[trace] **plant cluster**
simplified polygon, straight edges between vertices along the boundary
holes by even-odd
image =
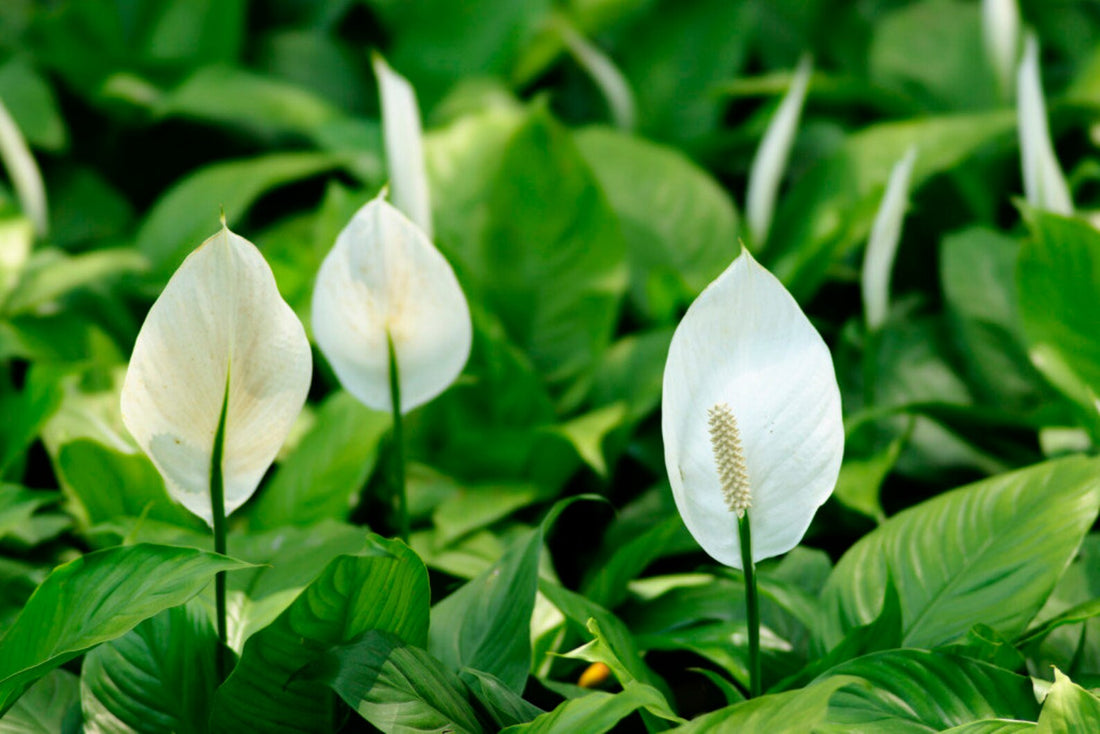
[[[689,732],[997,734],[1100,731],[1100,216],[1096,216],[1100,95],[1100,13],[1090,1],[836,0],[408,0],[13,0],[0,4],[0,461],[0,734],[50,732]]]

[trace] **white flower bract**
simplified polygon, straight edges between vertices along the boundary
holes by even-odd
[[[359,210],[338,237],[318,272],[312,303],[312,324],[316,341],[344,387],[367,406],[379,410],[392,410],[387,335],[392,339],[397,360],[401,394],[401,412],[406,412],[438,395],[459,375],[467,361],[472,341],[472,327],[466,299],[450,265],[419,228],[379,196]]]
[[[1027,202],[1035,207],[1066,216],[1073,216],[1074,208],[1069,188],[1056,156],[1050,135],[1045,102],[1041,82],[1038,41],[1034,35],[1029,35],[1026,40],[1024,53],[1019,68],[1017,80],[1017,110],[1022,169]]]
[[[664,373],[662,419],[666,466],[677,507],[689,531],[708,554],[725,565],[742,568],[736,512],[730,510],[711,440],[708,411],[723,404],[736,421],[749,489],[754,562],[787,552],[801,541],[816,511],[833,491],[841,465],[844,437],[839,389],[828,347],[782,284],[743,249],[741,255],[695,300],[674,333]]]
[[[212,525],[210,485],[214,439],[224,401],[228,399],[222,462],[226,516],[249,499],[282,445],[304,403],[310,385],[312,365],[310,348],[302,324],[279,294],[272,272],[255,245],[223,227],[186,258],[151,308],[137,338],[121,394],[122,418],[130,432],[164,477],[170,496]]]

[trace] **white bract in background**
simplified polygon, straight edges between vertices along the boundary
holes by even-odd
[[[835,485],[842,460],[844,437],[839,390],[829,350],[789,292],[743,248],[740,256],[695,300],[674,333],[664,374],[662,420],[666,465],[676,504],[688,529],[707,553],[725,565],[742,569],[737,517],[726,504],[708,424],[708,412],[724,404],[737,423],[749,488],[754,562],[790,551],[802,539],[818,507],[829,497]]]
[[[272,272],[255,245],[223,227],[186,258],[151,308],[137,338],[121,394],[122,417],[130,432],[164,477],[170,495],[209,524],[213,525],[210,489],[213,445],[224,402],[228,399],[222,464],[226,516],[249,499],[279,450],[304,403],[310,385],[312,366],[310,348],[301,323],[279,294]]]
[[[397,362],[401,396],[400,412],[407,412],[439,395],[460,374],[467,360],[473,337],[467,301],[450,265],[419,228],[380,196],[359,210],[338,237],[319,270],[312,303],[312,322],[315,338],[345,388],[369,408],[392,411],[388,340],[392,339]]]

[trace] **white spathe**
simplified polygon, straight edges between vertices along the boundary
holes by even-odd
[[[910,179],[916,159],[917,149],[911,146],[902,159],[896,163],[890,174],[879,209],[874,220],[865,253],[861,276],[861,291],[864,308],[865,321],[869,330],[876,330],[884,324],[888,315],[891,272],[893,267],[909,200]]]
[[[214,439],[224,400],[228,399],[222,463],[226,516],[242,505],[252,494],[275,457],[302,408],[310,386],[312,367],[310,347],[301,322],[280,296],[271,270],[256,246],[224,227],[184,260],[150,310],[136,341],[121,393],[122,418],[127,428],[164,477],[170,495],[212,526],[210,479]]]
[[[790,153],[794,143],[803,106],[813,71],[812,57],[804,53],[793,76],[788,90],[770,121],[752,162],[749,175],[746,199],[746,220],[752,243],[759,252],[766,244],[773,218],[779,187],[786,170]]]
[[[1017,106],[1018,128],[1025,193],[1028,203],[1035,207],[1066,216],[1072,216],[1074,212],[1071,194],[1055,153],[1050,135],[1045,102],[1041,82],[1038,41],[1032,33],[1026,39],[1023,57],[1019,66],[1017,81]]]
[[[828,347],[782,284],[743,248],[740,256],[694,301],[673,335],[663,379],[662,427],[666,465],[676,505],[689,531],[708,554],[725,565],[742,569],[737,518],[726,506],[708,430],[708,410],[721,403],[729,406],[739,429],[751,493],[750,515],[754,562],[787,552],[800,542],[817,510],[833,491],[842,461],[844,437],[839,389]]]
[[[983,39],[987,60],[997,80],[999,94],[1006,100],[1012,96],[1012,82],[1017,62],[1020,32],[1020,17],[1017,0],[982,0]]]
[[[433,231],[430,192],[423,150],[422,130],[418,105],[414,90],[408,81],[389,66],[380,54],[374,52],[372,59],[381,97],[383,136],[392,202],[431,239]]]
[[[312,324],[316,342],[329,361],[343,386],[369,408],[392,411],[387,334],[393,339],[401,393],[401,412],[405,413],[437,396],[460,374],[468,358],[472,340],[471,319],[466,299],[449,263],[416,225],[379,196],[360,209],[341,233],[318,271],[312,302]]]

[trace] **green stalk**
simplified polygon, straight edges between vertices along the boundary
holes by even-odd
[[[400,538],[407,543],[410,535],[410,521],[408,516],[405,466],[400,384],[396,352],[392,338],[387,331],[387,341],[389,360],[389,377],[392,408],[393,431],[392,464],[394,491],[396,496]]]
[[[210,483],[213,523],[214,549],[216,553],[225,555],[227,551],[223,469],[221,464],[223,459],[229,388],[227,375],[226,389],[220,416],[215,435],[211,462]],[[228,674],[228,662],[226,657],[227,643],[226,584],[226,575],[223,570],[215,575],[216,623],[219,641],[216,651],[216,669],[220,680],[224,681]]]
[[[750,697],[756,697],[762,694],[762,683],[760,651],[760,630],[759,607],[755,570],[752,558],[751,532],[749,516],[747,510],[738,520],[742,562],[746,589],[746,598],[749,651]]]

